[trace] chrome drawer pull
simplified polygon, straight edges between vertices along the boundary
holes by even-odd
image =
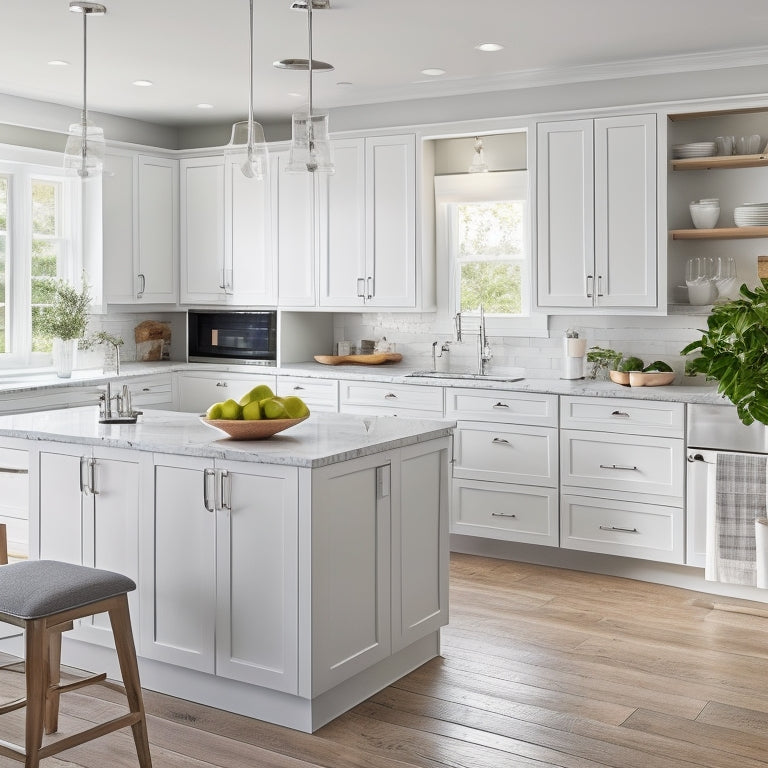
[[[614,465],[608,465],[600,464],[599,467],[603,469],[620,470],[634,471],[638,471],[638,466],[627,466],[612,464]]]
[[[397,399],[397,395],[393,393],[388,393],[383,397],[386,399]]]
[[[638,529],[634,528],[631,529],[622,527],[601,525],[599,527],[600,530],[609,531],[623,532],[630,533],[639,533]]]
[[[304,389],[304,387],[300,385],[296,385],[293,387],[293,391],[303,391]]]
[[[502,444],[511,445],[510,441],[506,439],[497,437],[495,437],[491,440],[493,444]]]
[[[20,468],[0,467],[0,473],[17,474],[28,474],[28,470]]]
[[[492,512],[491,515],[495,517],[514,518],[518,517],[514,514]]]
[[[226,381],[219,381],[216,383],[216,387],[228,388],[228,385]]]
[[[494,408],[503,408],[507,409],[510,407],[507,403],[497,402],[496,404],[491,407]]]
[[[616,410],[611,413],[612,416],[623,417],[629,418],[630,416],[628,413],[617,410]]]

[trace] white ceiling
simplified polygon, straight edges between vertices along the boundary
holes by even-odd
[[[768,63],[765,35],[768,25],[768,2],[761,0],[446,0],[331,0],[332,9],[314,12],[314,57],[335,64],[335,71],[315,75],[315,106],[332,107],[467,93],[644,71],[705,68],[701,54],[713,54],[717,66]],[[88,18],[89,109],[174,125],[232,121],[246,117],[248,98],[248,0],[104,0],[108,15]],[[75,106],[82,102],[82,16],[68,11],[68,0],[1,0],[0,7],[0,93]],[[271,64],[277,59],[307,57],[306,12],[290,11],[290,0],[255,0],[255,112],[265,122],[283,119],[306,102],[307,73],[275,70]],[[498,53],[480,53],[475,45],[494,41],[506,47]],[[447,70],[443,77],[431,78],[420,74],[428,66]],[[150,89],[131,85],[136,78],[154,81]],[[52,58],[70,61],[68,68],[47,65]],[[196,108],[201,101],[215,105],[210,111]]]

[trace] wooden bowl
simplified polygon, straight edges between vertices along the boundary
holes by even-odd
[[[676,375],[675,372],[629,372],[629,382],[631,387],[650,386],[662,386],[671,384],[674,380]]]
[[[229,420],[221,419],[211,420],[201,416],[202,423],[227,434],[230,439],[237,440],[258,440],[265,439],[292,427],[308,418],[308,415],[300,418],[290,419]]]
[[[629,372],[625,372],[613,370],[610,370],[609,373],[610,380],[615,383],[619,384],[623,386],[630,386],[630,379],[629,381],[630,374]]]

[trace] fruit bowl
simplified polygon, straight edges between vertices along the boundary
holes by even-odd
[[[629,378],[631,373],[623,371],[611,370],[610,369],[609,374],[610,380],[615,383],[625,386],[629,386],[630,382]]]
[[[662,386],[671,384],[674,380],[676,375],[674,372],[629,372],[629,382],[631,387],[648,386]]]
[[[227,434],[229,438],[236,440],[256,440],[265,439],[292,427],[308,418],[309,414],[300,418],[286,419],[265,419],[251,420],[229,419],[209,419],[201,416],[202,423]]]

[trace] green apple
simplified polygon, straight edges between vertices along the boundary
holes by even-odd
[[[287,396],[283,398],[284,406],[289,418],[302,418],[309,415],[309,409],[302,399],[296,396]]]
[[[245,420],[260,420],[264,418],[259,400],[253,400],[245,404],[242,408],[242,418]]]
[[[265,417],[268,419],[278,419],[289,418],[282,398],[277,396],[273,396],[260,401],[260,404]]]
[[[234,399],[228,399],[221,404],[221,419],[234,420],[242,419],[242,407]]]
[[[270,397],[274,397],[274,393],[268,385],[264,384],[260,384],[253,388],[247,393],[241,397],[239,403],[242,407],[253,401],[257,401],[259,402]]]
[[[207,411],[206,416],[209,419],[222,419],[222,402],[218,402],[211,405]]]

